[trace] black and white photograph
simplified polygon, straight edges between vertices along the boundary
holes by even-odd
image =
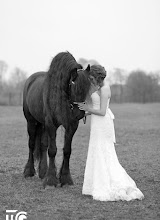
[[[0,0],[0,220],[145,220],[160,220],[160,215],[160,0]]]

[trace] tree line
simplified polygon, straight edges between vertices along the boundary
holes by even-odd
[[[127,102],[146,103],[151,102],[149,103],[156,102],[160,102],[160,72],[155,72],[147,73],[144,71],[140,70],[136,70],[132,71],[128,74],[124,74],[124,71],[120,69],[115,69],[113,73],[113,77],[114,83],[113,82],[111,86],[112,96],[112,101],[118,103]]]
[[[160,102],[160,71],[147,73],[145,71],[139,70],[135,70],[128,73],[124,69],[116,68],[108,73],[109,76],[108,79],[110,81],[112,96],[111,101],[116,103],[133,102],[141,103],[154,102]],[[8,64],[4,61],[0,60],[0,105],[22,105],[22,96],[24,84],[28,76],[27,72],[17,67],[14,68],[10,74],[9,80],[4,80],[4,77],[8,69]],[[92,66],[94,64],[98,64],[98,62],[94,60],[87,60],[82,58],[77,61],[85,67],[89,62]]]

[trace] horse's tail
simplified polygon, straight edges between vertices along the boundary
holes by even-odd
[[[42,150],[41,143],[42,131],[42,127],[40,126],[38,126],[36,132],[35,144],[34,155],[34,160],[39,162],[41,157],[42,157]]]

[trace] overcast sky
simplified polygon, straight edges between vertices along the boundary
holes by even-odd
[[[26,71],[30,74],[36,71],[48,69],[51,60],[57,53],[68,50],[77,60],[82,57],[88,59],[95,59],[108,70],[116,67],[125,69],[129,71],[138,68],[148,71],[153,71],[160,70],[160,0],[0,0],[0,60],[5,60],[10,67],[16,66]]]

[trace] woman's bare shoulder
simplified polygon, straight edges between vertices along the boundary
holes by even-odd
[[[110,90],[110,86],[108,82],[106,81],[102,87],[101,86],[101,90]]]
[[[110,87],[109,81],[108,81],[106,77],[103,82],[103,86],[106,87],[104,86],[109,87]]]
[[[106,83],[101,87],[101,93],[106,95],[110,97],[111,95],[111,91],[110,86],[108,82],[104,82]]]

